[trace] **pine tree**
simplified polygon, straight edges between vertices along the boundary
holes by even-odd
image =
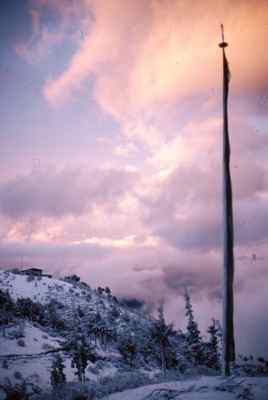
[[[222,368],[223,361],[222,363],[223,356],[223,350],[224,346],[223,339],[223,331],[222,326],[219,320],[215,320],[215,324],[217,329],[217,331],[218,347],[219,359],[221,363],[221,368]]]
[[[134,361],[137,354],[137,344],[135,338],[130,334],[126,336],[123,336],[119,338],[118,349],[120,353],[126,362],[132,367],[134,366]]]
[[[188,346],[188,358],[192,361],[194,365],[198,365],[203,364],[205,358],[204,353],[202,346],[202,341],[198,327],[198,325],[194,318],[193,310],[189,293],[186,287],[185,290],[185,296],[184,294],[185,299],[186,317],[188,317],[187,329],[187,333],[186,338]]]
[[[95,362],[94,361],[96,360],[95,353],[94,353],[92,348],[88,345],[84,337],[85,336],[81,336],[75,340],[75,342],[72,347],[72,357],[71,366],[76,368],[77,370],[75,374],[77,375],[80,382],[85,382],[85,372],[89,361]]]
[[[65,367],[62,359],[60,355],[57,355],[53,361],[52,366],[50,378],[51,384],[53,387],[66,382],[66,378],[64,373],[63,371]]]
[[[10,295],[8,291],[2,291],[0,288],[0,324],[8,324],[14,315],[16,308],[15,304]]]
[[[163,373],[166,373],[166,371],[168,367],[168,348],[170,344],[169,337],[175,334],[174,333],[173,326],[170,324],[166,324],[164,316],[164,310],[163,303],[159,306],[158,313],[158,318],[154,323],[152,329],[152,337],[154,340],[159,346],[160,355],[161,359],[161,366]]]
[[[220,359],[218,341],[218,328],[215,319],[212,319],[212,323],[211,324],[208,328],[208,332],[210,336],[210,339],[208,345],[208,351],[206,363],[207,363],[208,367],[217,369],[218,371],[220,368]]]

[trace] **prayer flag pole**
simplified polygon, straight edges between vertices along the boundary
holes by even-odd
[[[218,46],[222,48],[223,62],[223,226],[224,230],[223,247],[223,349],[222,372],[224,376],[230,376],[230,364],[235,361],[235,351],[234,328],[233,318],[234,310],[233,286],[234,276],[234,262],[233,247],[234,243],[233,232],[233,217],[232,194],[232,186],[230,170],[230,147],[228,127],[228,97],[230,76],[229,65],[225,53],[225,49],[228,45],[224,40],[224,28],[221,24],[222,41]]]

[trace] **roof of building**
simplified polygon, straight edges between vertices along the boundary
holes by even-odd
[[[31,267],[33,268],[28,268],[21,271],[23,272],[27,272],[31,271],[36,272],[42,272],[43,270],[39,268]]]

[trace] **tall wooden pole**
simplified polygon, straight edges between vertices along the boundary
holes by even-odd
[[[222,35],[222,41],[218,46],[222,48],[223,62],[223,225],[224,229],[223,248],[223,359],[222,372],[224,376],[229,376],[231,363],[235,361],[235,351],[234,328],[233,318],[234,310],[233,288],[234,274],[233,237],[233,219],[232,196],[232,186],[230,170],[230,147],[228,127],[228,97],[230,74],[228,63],[225,53],[225,49],[228,45],[224,40],[224,36],[223,25],[221,25]]]

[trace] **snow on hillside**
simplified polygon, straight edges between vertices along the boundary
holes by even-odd
[[[60,348],[63,343],[63,339],[59,336],[51,336],[45,330],[26,321],[23,326],[15,324],[5,329],[5,336],[1,335],[0,344],[0,383],[4,382],[5,378],[9,378],[13,382],[19,382],[23,379],[30,381],[42,387],[50,386],[50,376],[51,366],[54,355],[49,353],[44,355],[47,351]],[[61,353],[64,361],[66,377],[68,381],[73,381],[77,379],[75,371],[71,366],[71,360],[65,353]],[[90,363],[88,370],[86,372],[86,378],[91,381],[95,381],[99,378],[96,370],[94,373],[94,364]],[[109,376],[118,371],[111,363],[107,362],[101,373],[102,376]],[[16,354],[18,357],[5,359],[3,356],[11,356]],[[17,338],[19,332],[21,337]]]
[[[268,400],[268,378],[244,378],[246,379],[236,378],[224,379],[220,377],[200,377],[199,379],[195,379],[157,384],[149,385],[130,390],[126,390],[120,393],[115,393],[105,397],[105,400],[162,400],[166,399],[183,400],[235,400],[239,399],[244,400]]]
[[[82,283],[70,283],[58,279],[45,277],[32,277],[32,281],[27,275],[17,274],[7,271],[0,271],[0,289],[4,290],[8,290],[11,297],[15,300],[19,298],[30,298],[34,301],[43,304],[48,304],[51,300],[55,300],[64,306],[63,312],[67,320],[73,318],[74,311],[79,307],[86,313],[97,312],[101,313],[103,317],[114,308],[115,304],[113,296],[105,294],[100,295],[94,290]],[[141,317],[130,310],[116,303],[116,307],[120,315],[124,314],[133,320],[139,321]],[[121,324],[123,329],[126,324],[119,318],[119,326],[116,327],[120,330]],[[146,318],[143,323],[146,323]]]
[[[29,276],[0,270],[0,289],[9,292],[12,299],[29,298],[44,305],[39,307],[45,315],[45,320],[32,319],[26,314],[15,313],[11,319],[1,324],[0,335],[0,386],[8,377],[13,385],[24,381],[33,383],[46,391],[50,386],[51,369],[55,354],[50,352],[70,344],[76,343],[83,334],[93,347],[96,356],[94,362],[89,361],[85,373],[85,378],[89,385],[93,383],[107,400],[160,400],[167,399],[202,400],[268,400],[268,378],[255,378],[241,377],[225,380],[219,377],[185,378],[177,369],[171,379],[182,379],[175,382],[153,384],[130,390],[124,389],[162,380],[158,364],[154,360],[155,354],[150,342],[143,341],[149,337],[154,322],[141,313],[133,311],[119,303],[109,290],[94,290],[84,283],[77,281],[69,282],[47,277]],[[140,354],[147,356],[146,360],[137,358],[137,364],[135,368],[124,360],[118,346],[120,334],[124,339],[128,334],[132,339],[136,335],[141,344]],[[71,364],[72,353],[65,348],[60,350],[67,382],[78,382],[77,371]],[[64,324],[59,327],[53,323],[48,311],[52,301],[56,302],[56,314]],[[184,362],[183,356],[180,352],[180,335],[174,343],[175,349],[179,354],[180,362]],[[103,341],[103,328],[108,336]],[[106,396],[116,390],[124,391]],[[101,391],[99,387],[104,384],[105,390]],[[98,335],[94,333],[94,328],[98,328]],[[145,342],[149,347],[142,347]],[[193,377],[193,369],[189,373]]]
[[[50,349],[54,349],[59,348],[63,341],[63,339],[59,337],[54,337],[50,336],[47,332],[39,327],[34,326],[28,322],[25,322],[22,326],[20,325],[12,327],[5,328],[5,337],[2,336],[0,342],[0,356],[12,354],[17,354],[21,355],[41,353]],[[21,338],[16,339],[19,330],[22,330]]]
[[[40,353],[57,348],[63,344],[68,335],[72,337],[77,327],[75,317],[79,306],[84,313],[84,317],[79,319],[79,326],[88,325],[89,317],[98,313],[112,326],[108,316],[111,311],[117,310],[115,319],[117,331],[123,330],[128,323],[128,318],[139,324],[144,319],[117,303],[111,294],[99,293],[82,283],[70,283],[57,279],[45,277],[32,277],[7,271],[0,271],[0,289],[8,291],[13,300],[20,298],[29,298],[44,305],[49,304],[53,299],[64,305],[59,314],[71,328],[64,331],[64,337],[47,327],[42,327],[25,320],[20,320],[10,325],[1,328],[0,347],[0,383],[7,377],[13,382],[19,382],[22,378],[30,380],[40,386],[46,386],[50,384],[50,376],[53,354],[48,354],[44,356],[35,357]],[[110,376],[117,372],[113,360],[121,359],[119,353],[114,348],[105,349],[96,342],[95,349],[100,358],[106,361],[95,364],[90,364],[86,372],[86,378],[95,381],[101,376]],[[78,380],[74,370],[71,366],[71,361],[67,354],[61,352],[64,362],[67,381]],[[15,355],[21,356],[15,359],[9,359],[3,363],[5,356]],[[33,358],[21,357],[32,354]],[[150,323],[145,318],[144,324]],[[23,330],[23,335],[18,333]]]
[[[59,337],[50,336],[45,330],[35,326],[28,322],[18,324],[15,324],[5,329],[4,336],[3,335],[3,331],[0,342],[0,360],[2,360],[1,376],[0,379],[2,383],[7,377],[12,381],[19,382],[23,379],[29,380],[34,383],[42,386],[43,385],[49,384],[49,373],[51,366],[52,355],[48,355],[44,357],[39,357],[31,358],[27,356],[43,353],[49,350],[56,349],[61,346],[63,339]],[[4,356],[8,355],[16,355],[21,356],[18,358],[12,358],[4,361]]]
[[[29,297],[34,301],[39,302],[43,304],[48,303],[52,297],[59,301],[68,302],[68,296],[71,292],[73,296],[80,296],[82,293],[82,289],[74,287],[71,283],[61,281],[57,279],[45,277],[34,277],[33,280],[30,280],[28,275],[19,274],[15,274],[11,272],[7,271],[0,271],[0,288],[3,290],[8,290],[11,296],[15,299],[22,297]]]

